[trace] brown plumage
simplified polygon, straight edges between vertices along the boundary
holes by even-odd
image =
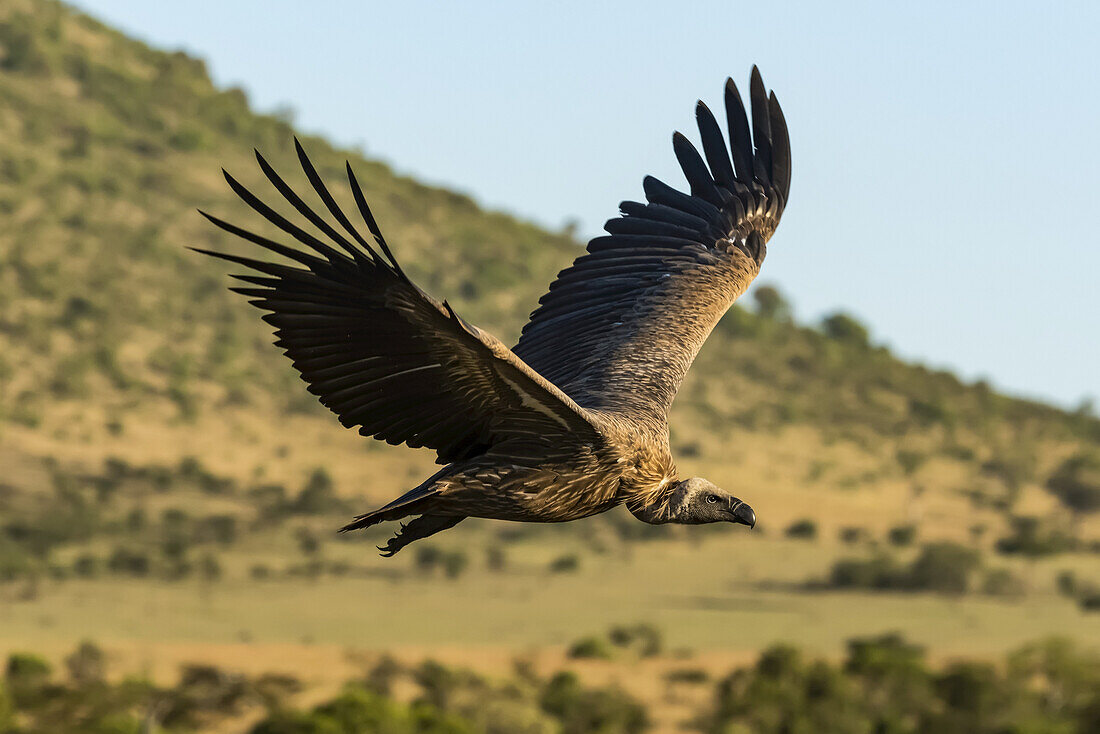
[[[678,481],[668,442],[668,412],[682,379],[716,322],[756,276],[787,200],[790,181],[790,152],[786,124],[774,94],[768,95],[755,66],[750,81],[751,123],[732,79],[725,88],[730,151],[712,113],[700,101],[696,110],[704,154],[677,132],[673,146],[691,189],[684,194],[649,176],[643,182],[648,203],[623,202],[620,214],[552,284],[512,350],[418,288],[405,275],[383,237],[349,165],[347,172],[355,202],[373,241],[368,241],[341,210],[296,140],[298,156],[307,178],[335,224],[308,207],[257,152],[259,166],[275,188],[320,234],[314,234],[279,215],[226,174],[229,185],[252,208],[307,249],[285,246],[204,213],[216,226],[299,264],[293,267],[210,251],[201,251],[249,268],[255,273],[234,276],[248,285],[232,289],[252,298],[312,392],[350,428],[390,443],[435,449],[442,470],[386,506],[356,518],[344,531],[416,515],[382,550],[389,556],[414,540],[451,528],[467,516],[530,522],[561,522],[594,515],[624,502],[635,516],[648,523],[728,521],[755,524],[750,506],[701,478]]]

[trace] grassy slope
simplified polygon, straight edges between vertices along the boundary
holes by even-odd
[[[340,451],[363,448],[336,438],[337,430],[270,347],[266,326],[238,298],[226,292],[223,268],[187,252],[184,245],[224,247],[228,241],[194,214],[195,206],[245,219],[217,173],[222,165],[253,185],[259,182],[249,151],[260,147],[283,170],[293,170],[290,124],[251,112],[241,91],[215,89],[198,60],[153,50],[55,3],[17,0],[0,8],[4,61],[0,85],[0,210],[10,225],[0,233],[0,417],[37,452],[68,452],[86,459],[123,447],[156,452],[158,440],[185,447],[195,434],[214,435],[213,443],[248,443],[249,416],[258,416],[256,443],[275,438],[260,426],[300,416],[320,442],[340,441]],[[978,471],[983,462],[1006,466],[1012,482],[1033,484],[1054,457],[1097,435],[1096,421],[965,385],[952,376],[901,363],[883,350],[736,309],[723,323],[699,359],[676,407],[673,423],[685,465],[722,463],[733,467],[753,459],[740,450],[742,434],[768,435],[768,459],[791,459],[804,472],[783,481],[853,489],[891,481],[899,449],[946,466],[930,488],[939,490],[949,473],[984,486],[997,471]],[[501,214],[482,212],[469,198],[394,175],[386,166],[311,138],[305,142],[324,172],[337,180],[343,159],[351,157],[391,241],[425,289],[452,300],[467,317],[507,338],[513,337],[547,281],[576,253],[576,243]],[[811,459],[805,442],[843,447]],[[305,453],[308,440],[294,433],[294,447]]]

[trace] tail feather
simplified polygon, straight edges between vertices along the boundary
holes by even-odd
[[[423,509],[415,506],[422,501],[437,495],[441,489],[437,481],[453,471],[450,467],[445,467],[422,483],[381,508],[358,516],[350,523],[340,529],[341,533],[368,528],[380,522],[400,519],[409,515],[422,514]]]

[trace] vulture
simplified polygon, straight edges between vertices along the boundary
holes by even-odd
[[[695,110],[703,153],[678,131],[671,142],[690,189],[686,194],[649,175],[642,181],[646,202],[624,201],[619,214],[549,286],[512,349],[419,288],[405,273],[383,235],[349,163],[346,171],[360,226],[342,209],[296,139],[297,158],[327,217],[305,202],[256,151],[258,165],[273,187],[302,218],[296,223],[276,212],[223,170],[228,185],[247,205],[297,244],[283,244],[200,211],[215,226],[288,261],[276,262],[209,250],[197,250],[247,269],[232,290],[248,297],[275,331],[276,341],[316,397],[348,428],[389,443],[434,449],[441,469],[390,503],[353,519],[344,532],[411,517],[380,550],[388,558],[412,542],[453,527],[468,517],[540,523],[577,520],[624,504],[637,519],[650,524],[734,522],[754,527],[756,516],[748,503],[701,477],[679,478],[670,450],[668,418],[673,399],[694,358],[716,323],[757,275],[788,198],[791,169],[788,130],[780,106],[754,66],[750,80],[748,114],[734,81],[727,79],[724,95],[729,147],[713,113],[700,100]]]

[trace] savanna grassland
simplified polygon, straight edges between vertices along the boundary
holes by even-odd
[[[341,522],[419,482],[434,466],[429,453],[377,444],[343,429],[305,390],[253,309],[229,291],[223,267],[184,248],[241,248],[206,224],[194,209],[253,222],[220,178],[223,165],[248,186],[265,191],[250,151],[257,147],[296,184],[291,115],[257,114],[242,90],[217,88],[198,59],[150,48],[56,2],[2,0],[0,13],[0,653],[13,654],[0,689],[0,731],[139,731],[142,725],[176,731],[643,731],[1085,731],[1100,718],[1100,663],[1086,651],[1100,640],[1100,423],[1087,405],[1073,412],[1000,394],[989,386],[896,359],[854,316],[837,313],[816,324],[798,323],[780,289],[760,284],[723,320],[698,359],[672,411],[673,444],[682,475],[700,474],[752,500],[758,528],[653,528],[619,512],[556,528],[472,522],[384,561],[372,550],[387,530],[337,537]],[[505,341],[514,338],[551,277],[580,251],[573,237],[482,209],[469,196],[423,185],[360,152],[300,137],[341,201],[351,198],[338,182],[349,159],[392,245],[417,283]],[[745,708],[746,690],[803,723]]]

